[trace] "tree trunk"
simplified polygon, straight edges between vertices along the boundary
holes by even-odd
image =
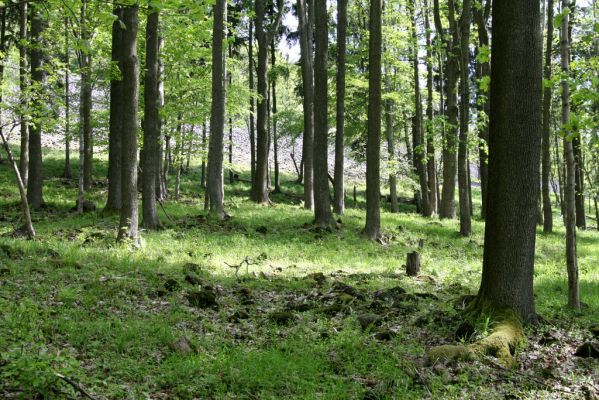
[[[20,42],[19,49],[19,80],[21,99],[21,106],[24,110],[27,108],[28,102],[26,93],[28,84],[27,69],[27,47],[26,43],[27,39],[28,2],[21,2],[19,5],[19,38]],[[26,116],[23,111],[20,116],[20,150],[19,167],[22,180],[24,185],[28,185],[29,149],[29,123]]]
[[[462,12],[459,25],[460,31],[460,62],[461,66],[460,71],[460,124],[458,154],[458,178],[459,194],[460,216],[460,235],[466,237],[471,235],[471,218],[470,195],[468,150],[469,110],[469,66],[470,56],[469,47],[470,37],[471,13],[472,4],[470,0],[464,0]]]
[[[165,200],[168,194],[167,189],[167,180],[163,163],[165,138],[163,128],[164,124],[164,118],[160,117],[158,121],[158,169],[156,179],[156,196],[159,201]],[[161,58],[159,56],[158,61],[158,105],[161,110],[164,106],[164,82],[163,78],[164,72],[164,66]],[[159,35],[159,53],[164,44],[164,38]]]
[[[125,27],[122,35],[123,53],[123,84],[122,125],[121,148],[121,204],[119,229],[117,241],[131,240],[135,246],[139,243],[138,229],[137,158],[138,147],[137,138],[137,124],[139,77],[139,68],[136,48],[137,42],[136,38],[138,26],[138,6],[129,6],[124,8],[123,19]]]
[[[328,73],[327,65],[328,43],[328,18],[326,1],[315,1],[314,15],[315,23],[314,39],[315,43],[314,72],[314,141],[313,145],[314,199],[315,225],[327,227],[334,224],[331,209],[328,178]]]
[[[418,276],[418,275],[420,271],[420,254],[415,251],[407,254],[406,267],[406,274],[409,276]]]
[[[308,11],[306,0],[298,0],[297,5],[299,22],[300,40],[301,62],[303,97],[304,125],[302,155],[303,165],[304,195],[304,208],[309,210],[313,209],[314,194],[313,181],[314,177],[313,172],[313,152],[314,130],[314,90],[313,49],[312,20],[310,17],[312,13]]]
[[[513,2],[493,1],[492,55],[493,65],[491,78],[488,206],[485,234],[482,279],[476,304],[497,309],[510,308],[525,322],[536,321],[533,292],[533,279],[536,227],[536,211],[539,186],[541,131],[541,66],[542,62],[541,37],[539,33],[539,2],[522,0]]]
[[[207,189],[210,200],[210,212],[215,215],[218,219],[224,219],[226,215],[224,207],[223,164],[223,151],[225,116],[226,68],[225,54],[223,50],[223,42],[225,38],[226,8],[226,0],[217,0],[214,9],[214,19],[212,53],[212,100],[210,126],[210,136],[208,160]]]
[[[147,17],[146,32],[146,67],[144,85],[144,117],[143,126],[144,134],[142,184],[142,226],[148,229],[157,229],[160,224],[157,213],[156,202],[156,185],[161,161],[159,151],[159,135],[160,126],[158,82],[159,78],[159,51],[160,43],[158,31],[159,27],[159,10],[151,9]]]
[[[427,108],[426,112],[427,116],[426,132],[427,160],[428,189],[429,197],[429,202],[432,215],[436,214],[438,210],[437,188],[434,139],[434,120],[433,97],[433,87],[434,81],[432,59],[432,44],[430,34],[429,9],[428,0],[425,0],[424,4],[427,56],[426,60],[427,70]]]
[[[43,109],[45,106],[42,96],[43,85],[45,78],[45,73],[42,66],[44,57],[43,51],[44,47],[42,36],[46,26],[46,21],[43,20],[43,14],[41,10],[44,6],[44,2],[31,4],[32,12],[30,33],[31,37],[31,51],[30,55],[31,63],[31,78],[32,82],[36,87],[36,92],[33,96],[32,105],[34,118],[41,117],[44,113]],[[27,184],[27,198],[32,209],[38,209],[44,204],[43,197],[43,173],[41,135],[42,131],[41,124],[37,123],[29,125],[29,166],[28,164],[29,173]]]
[[[550,139],[551,132],[550,127],[551,110],[552,88],[550,85],[543,85],[543,115],[542,156],[542,193],[544,232],[548,233],[553,231],[553,219],[550,195],[550,182],[551,160],[550,150],[551,146]],[[550,82],[552,73],[551,66],[553,34],[553,0],[548,0],[547,5],[547,38],[545,54],[544,79],[546,82]]]
[[[257,107],[257,137],[256,172],[252,187],[251,198],[254,202],[265,204],[269,204],[268,179],[268,158],[269,150],[268,146],[267,115],[267,104],[266,104],[268,93],[267,62],[269,42],[264,28],[265,8],[264,0],[255,0],[256,15],[255,22],[255,28],[258,45],[257,86],[259,97]],[[213,138],[211,137],[210,142],[212,147]]]
[[[579,134],[572,139],[573,150],[575,162],[575,198],[576,220],[576,224],[577,228],[584,230],[586,227],[585,198],[584,189],[584,183],[583,162],[584,162],[582,153],[581,144],[582,139]]]
[[[427,166],[424,160],[425,146],[423,138],[423,115],[420,88],[420,82],[418,48],[416,12],[415,7],[415,1],[413,0],[408,4],[411,22],[412,50],[413,75],[415,107],[415,115],[413,119],[413,138],[414,160],[414,167],[419,178],[421,203],[421,211],[424,217],[429,217],[433,214],[430,205],[430,196],[428,188]]]
[[[250,17],[249,27],[248,50],[248,58],[249,66],[248,64],[249,76],[249,88],[252,93],[250,95],[250,112],[249,116],[250,122],[250,143],[251,181],[253,183],[255,178],[256,164],[256,152],[255,129],[255,115],[254,117],[255,103],[253,94],[254,88],[254,74],[253,43],[254,39],[253,34],[253,19]]]
[[[369,41],[369,83],[368,118],[366,189],[366,224],[364,232],[367,238],[371,240],[377,240],[380,236],[380,152],[381,118],[381,77],[382,39],[381,16],[382,4],[381,0],[371,0],[369,19],[370,34]]]
[[[576,214],[575,173],[575,159],[572,140],[568,137],[570,133],[570,123],[569,66],[570,61],[569,26],[569,14],[565,13],[562,18],[560,35],[561,63],[561,67],[564,77],[561,82],[562,88],[561,98],[562,102],[561,119],[562,127],[565,131],[563,143],[564,160],[566,165],[565,184],[565,215],[566,239],[566,255],[568,278],[568,306],[576,309],[580,309],[578,267],[577,261]],[[562,0],[562,11],[569,9],[569,0]]]
[[[391,211],[395,213],[399,212],[397,193],[397,164],[395,146],[395,141],[393,127],[393,117],[392,113],[393,105],[393,101],[389,98],[387,98],[384,103],[385,109],[385,129],[387,142],[388,156],[389,180]],[[392,93],[391,81],[388,70],[385,77],[386,83],[386,93]]]
[[[108,189],[107,202],[104,211],[109,213],[120,210],[121,204],[121,136],[123,120],[123,107],[124,103],[123,88],[123,44],[122,40],[124,28],[120,25],[123,19],[124,11],[123,7],[118,6],[113,9],[113,13],[116,18],[112,26],[112,43],[111,58],[112,62],[118,70],[118,77],[111,74],[110,93],[109,128],[109,147],[108,151],[109,155],[108,168]]]
[[[202,127],[202,156],[201,173],[200,186],[202,189],[206,188],[206,147],[207,143],[206,128],[206,124],[207,123],[203,122]]]
[[[228,123],[229,127],[228,144],[228,152],[229,174],[229,182],[231,185],[234,181],[233,158],[233,120],[231,114],[229,114]],[[232,74],[230,70],[226,72],[228,79],[228,83],[230,89],[232,85]],[[228,56],[231,60],[233,56],[233,45],[229,43],[228,48]]]
[[[459,55],[455,53],[455,49],[459,44],[458,28],[455,19],[455,5],[453,0],[448,0],[449,14],[449,33],[451,38],[445,41],[445,46],[447,53],[447,60],[445,64],[446,71],[445,75],[446,81],[445,94],[446,92],[446,105],[447,127],[445,130],[443,152],[443,180],[442,195],[439,213],[440,218],[455,218],[455,194],[457,163],[457,157],[458,115],[457,86],[459,75]],[[438,34],[443,37],[444,33],[441,23],[438,0],[434,0],[434,5],[435,23]]]
[[[486,218],[488,183],[488,152],[489,130],[488,120],[483,124],[479,123],[478,133],[479,143],[478,147],[479,151],[479,169],[481,189],[481,218]],[[477,61],[477,77],[479,80],[477,96],[477,105],[479,115],[488,118],[490,110],[490,104],[488,100],[488,89],[486,88],[487,82],[490,78],[490,72],[491,66],[488,58],[482,61]],[[474,20],[477,25],[479,45],[479,49],[484,48],[489,49],[489,35],[487,27],[487,20],[482,11],[474,6]]]
[[[347,0],[337,0],[337,66],[336,89],[336,124],[335,147],[334,189],[333,212],[341,216],[344,212],[345,207],[344,168],[344,137],[345,107],[346,41],[347,15]]]
[[[64,21],[65,55],[65,62],[66,66],[65,71],[65,78],[64,82],[65,86],[65,93],[64,97],[65,101],[65,155],[63,177],[66,179],[71,179],[72,175],[70,161],[70,145],[71,141],[70,132],[70,47],[68,27],[68,20],[66,17]],[[23,123],[21,127],[25,126],[27,125]]]
[[[273,134],[272,138],[273,142],[274,162],[274,193],[281,193],[280,179],[279,152],[278,147],[277,124],[277,107],[276,88],[277,78],[275,74],[272,79],[272,130]],[[275,68],[276,62],[275,43],[274,38],[271,42],[271,62],[272,68]]]
[[[83,184],[85,192],[92,189],[93,148],[91,122],[92,96],[91,69],[91,50],[87,49],[82,49],[78,51],[80,72],[81,91],[80,106],[80,125],[83,130],[83,170],[78,172],[83,173]],[[81,4],[80,25],[80,38],[83,43],[87,43],[89,35],[87,29],[87,0],[82,0]]]

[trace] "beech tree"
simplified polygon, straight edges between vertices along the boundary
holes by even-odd
[[[340,215],[344,213],[345,205],[344,169],[345,147],[344,139],[345,107],[346,43],[347,17],[347,0],[337,0],[337,57],[336,61],[337,65],[336,88],[336,123],[335,146],[334,190],[333,210],[336,214]]]

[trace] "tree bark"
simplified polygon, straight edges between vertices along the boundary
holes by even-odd
[[[395,213],[399,212],[397,193],[397,175],[396,171],[397,165],[395,146],[395,142],[393,126],[393,117],[392,113],[393,107],[393,101],[389,98],[387,98],[384,103],[385,111],[385,129],[387,142],[388,156],[389,180],[391,211]],[[388,70],[385,77],[386,85],[386,93],[392,93],[391,81]]]
[[[314,144],[313,150],[314,192],[314,205],[315,225],[328,227],[334,224],[331,208],[328,178],[328,72],[327,64],[328,58],[328,21],[327,6],[325,1],[315,1],[314,15],[315,25],[314,37],[315,41],[314,74]]]
[[[142,226],[148,229],[157,229],[160,225],[157,213],[156,200],[156,185],[161,161],[159,152],[160,126],[158,80],[159,82],[159,49],[160,45],[159,34],[159,11],[152,8],[147,16],[146,31],[146,67],[144,83],[144,115],[143,128],[144,132],[142,184]]]
[[[202,189],[206,188],[206,156],[207,136],[206,131],[207,131],[205,122],[203,122],[202,127],[202,158],[201,171],[200,186]]]
[[[92,95],[91,70],[92,57],[91,56],[91,49],[84,48],[78,51],[79,59],[81,90],[80,111],[80,124],[83,131],[83,170],[79,172],[83,174],[83,185],[85,191],[91,190],[92,186],[93,164],[93,143],[91,123]],[[87,28],[87,8],[88,4],[87,0],[82,0],[81,6],[80,23],[80,38],[83,43],[88,43],[89,35]]]
[[[575,198],[576,220],[576,227],[583,230],[586,228],[586,219],[585,204],[584,183],[583,162],[584,162],[581,145],[582,139],[579,133],[572,140],[575,163]]]
[[[576,217],[575,170],[575,160],[572,139],[568,137],[571,133],[570,120],[569,70],[570,56],[569,31],[569,13],[565,12],[563,16],[561,24],[560,38],[561,60],[561,67],[564,77],[561,82],[562,88],[561,98],[562,102],[561,118],[562,128],[564,131],[563,150],[566,167],[565,198],[565,211],[566,243],[566,255],[568,278],[568,306],[576,309],[580,308],[578,269],[577,258]],[[562,11],[569,9],[569,0],[562,0]]]
[[[440,218],[455,218],[455,189],[456,183],[457,161],[458,117],[457,86],[459,75],[459,58],[455,50],[459,45],[459,41],[458,28],[455,19],[455,5],[453,0],[448,0],[448,4],[449,12],[448,16],[449,22],[449,39],[444,40],[447,56],[447,60],[445,64],[446,73],[445,71],[446,85],[445,83],[447,125],[445,130],[443,152],[443,182],[441,202],[439,212]],[[439,0],[434,0],[434,14],[435,25],[438,33],[442,38],[444,35],[444,31],[441,25],[439,6]]]
[[[345,101],[346,47],[347,13],[347,0],[337,0],[337,58],[336,95],[336,124],[335,147],[334,189],[333,212],[341,216],[344,212],[345,206],[344,171],[344,134],[345,112]]]
[[[136,48],[137,42],[136,38],[138,26],[138,6],[129,6],[124,8],[123,19],[125,27],[122,38],[123,50],[123,89],[121,155],[121,204],[119,229],[117,241],[131,240],[135,246],[139,243],[138,227],[137,162],[138,145],[137,140],[137,124],[139,77],[139,68]]]
[[[70,161],[70,146],[71,142],[70,131],[70,45],[68,27],[68,20],[66,17],[64,20],[65,58],[65,62],[66,66],[65,71],[65,81],[64,79],[65,89],[64,95],[65,103],[65,155],[63,177],[66,179],[71,179],[72,175]],[[24,123],[21,127],[26,126]]]
[[[418,276],[418,275],[420,271],[420,254],[415,251],[407,254],[406,267],[406,274],[409,276]]]
[[[539,32],[540,2],[524,0],[507,2],[495,0],[493,4],[492,53],[493,66],[491,79],[488,206],[485,233],[482,279],[477,301],[479,305],[511,309],[525,322],[534,322],[536,318],[533,293],[533,280],[536,226],[536,213],[539,183],[542,108],[541,104],[542,52],[541,36]]]
[[[156,194],[157,200],[161,201],[167,198],[168,193],[167,188],[167,178],[164,169],[163,159],[164,155],[165,136],[163,128],[165,124],[163,116],[158,119],[158,170],[156,180]],[[164,65],[160,56],[158,59],[158,105],[161,110],[164,106],[164,78],[163,80],[164,72]],[[164,38],[159,35],[159,55],[164,43]]]
[[[413,77],[415,106],[415,112],[412,129],[414,156],[414,167],[418,176],[420,185],[421,211],[424,217],[429,217],[433,214],[430,205],[430,196],[428,186],[427,166],[424,160],[423,154],[425,154],[425,146],[423,138],[423,118],[422,103],[420,89],[420,82],[418,48],[418,42],[416,28],[417,23],[416,18],[415,1],[413,0],[408,4],[411,22],[412,48]]]
[[[304,193],[304,208],[309,210],[313,209],[314,196],[313,179],[313,152],[314,130],[314,111],[313,50],[312,23],[311,14],[308,10],[306,0],[298,0],[297,5],[299,22],[300,40],[301,62],[303,97],[304,125],[302,155],[303,167]]]
[[[381,124],[381,77],[382,39],[381,16],[382,4],[381,0],[371,0],[369,18],[370,33],[369,42],[369,86],[368,119],[366,188],[366,223],[364,234],[369,240],[377,240],[380,236],[380,209],[379,205],[380,199],[380,146]]]
[[[226,0],[217,0],[213,10],[214,18],[212,53],[212,100],[210,126],[210,134],[207,179],[207,190],[210,200],[210,212],[220,219],[224,219],[226,215],[224,208],[223,162],[224,124],[225,126],[226,60],[223,48],[223,42],[225,38],[226,6]]]
[[[42,119],[44,115],[43,109],[45,105],[42,99],[43,84],[45,79],[45,71],[43,70],[44,48],[42,36],[46,26],[46,21],[44,21],[41,10],[44,6],[44,2],[31,4],[32,12],[30,33],[31,39],[31,51],[30,55],[31,63],[31,77],[32,83],[35,87],[32,101],[33,115],[33,119]],[[40,123],[34,123],[29,126],[29,176],[27,182],[27,196],[31,209],[38,209],[44,204],[43,195],[43,173],[41,136],[42,130]]]
[[[19,6],[19,38],[20,42],[19,49],[19,80],[21,99],[21,107],[26,111],[28,103],[26,92],[28,84],[27,67],[27,44],[26,46],[27,36],[28,2],[21,2]],[[24,111],[20,116],[20,148],[19,169],[23,183],[26,187],[28,183],[29,145],[29,123]]]
[[[550,195],[550,182],[551,160],[550,150],[551,148],[550,138],[551,132],[550,125],[551,111],[552,89],[550,83],[552,72],[551,65],[552,53],[553,31],[553,0],[548,0],[547,5],[547,33],[544,70],[544,77],[545,83],[543,87],[543,116],[542,157],[542,184],[543,222],[544,232],[548,233],[553,231],[553,218]]]
[[[281,193],[280,178],[279,153],[278,145],[277,126],[277,107],[276,88],[277,78],[275,74],[272,79],[272,96],[271,100],[272,106],[272,130],[273,134],[272,138],[273,142],[274,162],[274,193]],[[271,42],[271,62],[272,68],[275,68],[276,62],[275,43],[274,38]]]
[[[249,27],[248,50],[248,58],[249,88],[251,93],[250,96],[250,112],[249,116],[250,126],[250,153],[251,171],[251,182],[255,180],[256,163],[255,121],[254,111],[255,109],[255,100],[253,94],[254,88],[254,68],[253,43],[254,39],[253,34],[253,19],[250,17]]]
[[[427,108],[426,112],[427,116],[426,132],[427,160],[428,189],[429,197],[429,202],[432,216],[438,212],[437,186],[435,157],[434,132],[433,86],[434,82],[432,59],[433,58],[431,37],[430,32],[429,11],[428,0],[425,0],[424,5],[427,54]]]
[[[118,71],[111,74],[110,91],[109,130],[109,147],[108,152],[109,156],[108,167],[108,190],[107,201],[104,211],[109,213],[118,211],[121,207],[121,138],[123,119],[124,93],[123,92],[123,44],[122,39],[124,30],[121,24],[124,14],[124,10],[121,6],[113,8],[113,13],[116,18],[112,26],[112,43],[111,58],[112,62]]]
[[[472,231],[471,224],[470,190],[469,173],[468,148],[469,112],[469,66],[470,56],[469,47],[470,37],[471,13],[472,5],[470,0],[464,0],[462,12],[459,25],[460,33],[460,62],[461,66],[460,71],[460,124],[458,154],[458,178],[459,194],[460,216],[460,235],[464,237],[470,236]]]

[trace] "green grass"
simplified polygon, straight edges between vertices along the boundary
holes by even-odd
[[[197,168],[183,177],[181,202],[167,201],[165,207],[174,224],[159,210],[166,229],[156,232],[143,232],[139,250],[115,244],[117,216],[103,218],[98,212],[78,216],[71,210],[76,196],[76,183],[59,180],[62,167],[57,157],[46,159],[45,199],[50,208],[32,215],[39,239],[31,242],[10,237],[19,220],[18,194],[8,165],[0,165],[0,379],[0,398],[76,398],[77,392],[52,374],[59,370],[102,399],[203,399],[240,398],[244,399],[441,398],[505,398],[508,394],[522,398],[551,398],[555,381],[547,377],[547,387],[524,377],[495,370],[484,364],[425,367],[420,360],[429,346],[454,342],[453,333],[462,318],[452,304],[458,296],[476,291],[480,279],[484,222],[474,219],[472,238],[459,238],[457,221],[428,220],[415,215],[407,205],[400,214],[382,213],[382,230],[390,237],[388,246],[365,241],[361,236],[365,212],[350,202],[340,230],[330,233],[313,232],[308,226],[313,216],[295,203],[301,189],[285,176],[284,195],[274,195],[275,207],[257,206],[247,200],[247,184],[226,185],[227,208],[233,219],[220,223],[204,219]],[[596,377],[597,361],[572,357],[573,348],[588,336],[586,328],[599,314],[599,234],[595,231],[578,232],[581,299],[589,306],[579,312],[568,311],[563,227],[557,214],[555,234],[538,234],[535,279],[536,306],[546,323],[528,331],[529,343],[518,355],[523,371],[539,375],[548,365],[565,378],[574,398]],[[198,287],[183,280],[190,268],[218,294],[218,308],[200,309],[190,306],[185,295]],[[373,302],[370,292],[399,285],[411,293],[433,293],[438,297],[409,301],[398,309]],[[390,341],[376,341],[372,331],[361,331],[355,316],[370,311],[384,316],[383,327],[396,333]],[[423,277],[411,280],[402,272],[407,252],[417,249],[419,238],[426,241],[422,253]],[[270,312],[287,308],[289,303],[308,302],[307,312],[293,311],[293,321],[280,325],[270,321]],[[348,283],[366,295],[365,299],[335,297],[330,290],[337,281]],[[538,337],[548,331],[560,333],[560,347],[538,347]],[[265,253],[264,261],[240,269],[238,278],[227,264],[239,264],[246,256],[255,259]],[[106,187],[98,184],[88,198],[103,207]],[[178,350],[172,345],[184,336],[190,342],[191,352]],[[328,278],[322,286],[304,276],[322,271]],[[244,305],[239,289],[248,287],[253,303]],[[179,288],[171,292],[163,290],[167,279],[177,280]],[[342,311],[332,315],[322,310],[332,304],[342,304]],[[230,316],[244,309],[250,316],[234,323]],[[106,164],[97,162],[96,177],[104,177]],[[266,227],[266,234],[256,232],[258,227]]]

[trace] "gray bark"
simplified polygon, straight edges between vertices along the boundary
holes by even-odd
[[[347,17],[347,0],[337,0],[337,13],[338,17],[337,26],[337,66],[336,89],[336,124],[335,147],[334,189],[333,210],[338,215],[343,214],[345,207],[344,168],[344,139],[345,107],[346,43]]]

